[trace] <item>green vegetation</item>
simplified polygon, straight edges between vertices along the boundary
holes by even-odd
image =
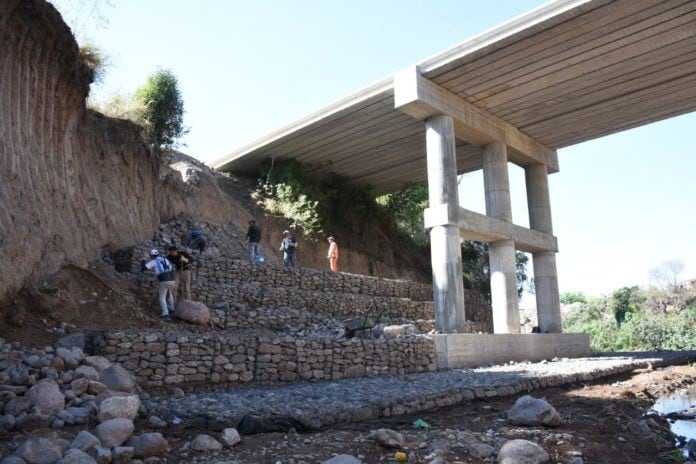
[[[171,71],[160,69],[150,76],[145,84],[137,90],[134,99],[141,103],[135,106],[135,117],[136,121],[142,122],[146,128],[148,137],[159,147],[171,148],[177,145],[177,140],[188,132],[183,123],[184,105],[179,89],[177,78]]]
[[[387,240],[405,250],[420,250],[423,254],[427,253],[429,238],[423,227],[423,211],[428,205],[427,185],[409,185],[398,191],[376,197],[369,187],[355,184],[349,179],[330,172],[327,166],[312,166],[293,159],[279,160],[267,160],[253,196],[269,215],[283,217],[291,221],[292,227],[301,228],[306,238],[317,238],[325,234],[335,234],[339,231],[346,231],[359,240],[351,245],[378,260],[384,258],[385,249],[383,245]],[[462,245],[463,274],[466,288],[478,290],[490,299],[490,282],[488,260],[488,245],[466,240]],[[518,293],[530,284],[526,272],[528,257],[525,253],[517,253]]]
[[[578,302],[579,303],[586,303],[587,301],[585,295],[581,292],[566,292],[560,295],[560,302],[564,304],[570,304]]]
[[[625,287],[615,291],[610,297],[594,298],[587,298],[578,310],[564,317],[562,329],[566,332],[580,332],[589,334],[592,350],[597,352],[610,351],[634,351],[666,349],[671,350],[696,350],[696,334],[693,329],[696,325],[696,297],[692,294],[663,294],[661,301],[668,300],[672,302],[668,311],[662,306],[655,306],[655,292],[661,292],[655,289],[642,290],[637,287]]]

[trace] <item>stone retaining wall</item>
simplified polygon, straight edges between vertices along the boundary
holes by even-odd
[[[114,362],[118,362],[133,373],[142,386],[151,386],[194,384],[240,384],[256,382],[289,382],[301,380],[307,381],[388,375],[432,371],[436,370],[434,345],[431,339],[424,337],[402,337],[390,340],[354,339],[302,339],[291,337],[275,338],[251,337],[245,338],[209,333],[205,334],[116,331],[99,333],[95,340],[95,352]]]
[[[269,264],[252,264],[245,260],[233,259],[222,256],[196,255],[193,272],[192,295],[194,300],[202,302],[211,307],[222,307],[226,304],[241,303],[251,308],[281,306],[300,309],[340,319],[363,316],[398,318],[431,320],[434,316],[431,286],[414,282],[324,271],[306,268],[289,269]],[[465,289],[466,319],[471,322],[468,333],[492,333],[492,310],[481,293]],[[133,271],[143,289],[155,294],[156,286],[154,276]],[[139,269],[134,260],[131,270]],[[134,257],[141,256],[143,252],[135,252]]]

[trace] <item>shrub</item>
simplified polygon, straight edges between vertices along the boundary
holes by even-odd
[[[566,292],[560,295],[560,302],[564,304],[582,303],[586,303],[586,299],[585,295],[581,292]]]

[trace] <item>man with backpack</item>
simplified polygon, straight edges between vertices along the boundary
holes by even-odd
[[[151,259],[148,263],[145,259],[141,260],[141,271],[153,270],[158,280],[158,296],[162,312],[161,316],[165,321],[169,321],[169,315],[175,313],[175,298],[174,293],[176,286],[174,268],[168,259],[159,255],[158,249],[151,249],[150,254]],[[167,303],[169,303],[170,311]]]

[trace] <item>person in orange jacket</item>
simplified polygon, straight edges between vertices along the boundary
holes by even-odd
[[[338,247],[333,236],[328,237],[329,247],[327,258],[329,259],[330,267],[331,271],[338,272],[338,258],[339,254],[338,251]]]

